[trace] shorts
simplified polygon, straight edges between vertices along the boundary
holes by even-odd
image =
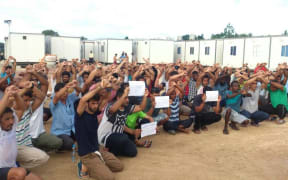
[[[10,171],[11,167],[7,167],[9,168],[0,168],[0,180],[7,180],[9,171]],[[26,170],[26,175],[27,177],[30,173],[30,171]]]
[[[168,117],[167,114],[163,113],[159,113],[157,116],[153,117],[152,117],[155,122],[157,122],[157,124],[161,121],[166,119]]]
[[[7,180],[8,175],[8,171],[9,172],[11,168],[0,168],[0,179],[3,180]]]
[[[232,121],[240,124],[249,119],[243,115],[230,108],[225,108],[222,113],[222,116],[225,117],[226,111],[229,109],[231,109],[230,121],[231,120]]]

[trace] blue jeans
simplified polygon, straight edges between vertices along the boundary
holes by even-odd
[[[251,113],[245,110],[243,110],[239,113],[241,114],[248,118],[249,119],[253,120],[251,121],[257,124],[262,121],[267,120],[265,119],[269,119],[269,114],[265,112],[261,111],[258,111],[260,110],[253,112],[255,113]]]

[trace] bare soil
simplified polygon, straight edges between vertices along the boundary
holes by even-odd
[[[288,141],[288,123],[282,125],[278,125],[273,122],[265,122],[261,123],[260,127],[254,127],[240,128],[240,131],[230,131],[230,135],[223,135],[222,132],[224,120],[208,127],[209,131],[203,132],[199,135],[193,133],[187,134],[179,133],[174,136],[168,134],[162,130],[160,134],[149,138],[153,140],[151,149],[139,148],[137,158],[128,158],[120,157],[126,167],[123,172],[114,174],[117,180],[173,180],[177,179],[182,180],[270,180],[288,180],[288,153],[287,149]],[[72,163],[70,151],[65,153],[51,154],[48,163],[39,167],[32,169],[33,172],[39,175],[45,180],[78,180],[76,163]],[[51,119],[46,125],[48,129],[51,124]]]

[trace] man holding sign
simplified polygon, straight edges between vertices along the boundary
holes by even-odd
[[[218,91],[212,91],[212,88],[211,88],[207,86],[203,88],[203,94],[200,94],[195,97],[193,103],[194,109],[196,113],[196,117],[194,126],[193,131],[194,133],[199,134],[201,133],[200,129],[204,131],[208,130],[206,126],[212,124],[221,120],[221,108],[220,106],[221,96],[218,95]]]

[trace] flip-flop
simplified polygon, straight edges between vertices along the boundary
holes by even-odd
[[[81,179],[88,179],[89,177],[89,176],[88,172],[82,172],[82,163],[80,160],[78,164],[77,163],[78,173],[78,177]]]
[[[205,126],[200,129],[203,131],[208,131],[208,128]]]
[[[280,119],[275,122],[278,124],[284,124],[286,121],[284,119]]]
[[[198,130],[193,129],[192,131],[196,134],[201,134],[201,132],[202,131]]]
[[[143,144],[139,144],[136,146],[146,148],[150,148],[152,144],[152,140],[145,140]]]

